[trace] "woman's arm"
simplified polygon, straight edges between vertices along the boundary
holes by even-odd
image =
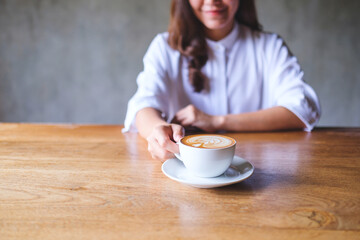
[[[136,119],[135,119],[137,128],[141,136],[147,140],[148,144],[148,149],[151,154],[153,158],[165,160],[174,157],[174,154],[179,152],[178,146],[175,142],[179,141],[183,137],[184,133],[183,127],[177,124],[169,124],[163,119],[162,119],[160,111],[153,108],[148,107],[140,110],[136,115]]]
[[[217,129],[228,131],[272,131],[276,130],[297,129],[302,129],[306,127],[304,123],[294,114],[286,108],[278,106],[267,109],[254,112],[240,114],[236,114],[223,116],[213,117],[219,119],[214,121],[219,123]]]
[[[136,126],[141,136],[146,139],[151,133],[154,128],[159,125],[164,125],[168,123],[161,117],[161,114],[159,110],[152,108],[148,107],[140,110],[137,112],[135,120]]]
[[[279,106],[254,112],[238,114],[233,114],[222,116],[214,116],[208,115],[199,110],[192,105],[190,105],[176,113],[176,119],[182,126],[194,126],[208,132],[213,132],[221,130],[228,131],[270,131],[290,129],[301,129],[305,128],[305,124],[294,114],[286,108]]]

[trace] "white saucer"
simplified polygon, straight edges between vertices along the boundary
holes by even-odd
[[[223,174],[217,177],[211,178],[205,178],[197,177],[188,172],[184,165],[181,161],[176,158],[170,159],[163,163],[162,168],[163,173],[170,178],[181,183],[195,187],[200,188],[212,188],[224,186],[240,182],[250,177],[254,173],[254,168],[252,164],[244,159],[237,156],[234,156],[233,162],[228,170]]]

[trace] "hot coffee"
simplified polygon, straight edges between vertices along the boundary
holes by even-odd
[[[235,140],[229,137],[220,135],[203,134],[199,134],[197,135],[191,135],[184,137],[181,141],[183,144],[189,146],[199,148],[213,149],[226,148],[232,146],[236,143]]]
[[[189,172],[199,177],[216,177],[224,173],[229,167],[234,157],[236,142],[235,140],[229,137],[215,134],[200,134],[196,135],[190,135],[185,137],[180,140],[179,145],[179,150],[180,154],[175,154],[177,158],[182,161]]]

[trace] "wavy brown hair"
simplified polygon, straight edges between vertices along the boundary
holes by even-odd
[[[168,43],[173,49],[178,50],[181,54],[189,59],[189,63],[188,67],[189,71],[189,80],[193,87],[195,92],[200,92],[205,88],[206,76],[201,72],[201,68],[205,65],[208,59],[208,54],[204,28],[203,24],[198,19],[195,15],[190,5],[189,0],[172,0],[170,14],[170,21],[168,30],[169,34]],[[258,22],[255,4],[254,0],[239,0],[239,6],[235,15],[235,20],[239,23],[247,26],[256,31],[261,31],[263,26]]]

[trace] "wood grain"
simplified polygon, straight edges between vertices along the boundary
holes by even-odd
[[[246,239],[360,239],[360,128],[319,128],[311,133],[297,131],[268,133],[231,133],[227,134],[237,140],[236,154],[250,161],[255,167],[255,172],[249,179],[235,185],[213,189],[199,189],[180,184],[166,177],[161,171],[161,162],[152,160],[146,149],[146,142],[134,133],[123,134],[120,126],[82,125],[50,125],[9,123],[0,125],[0,239],[200,239]]]

